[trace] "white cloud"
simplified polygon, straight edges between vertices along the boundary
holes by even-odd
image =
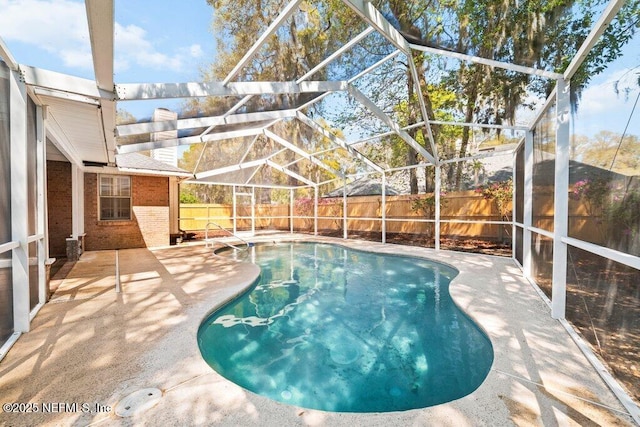
[[[193,45],[187,48],[179,48],[176,53],[169,55],[158,51],[147,37],[147,32],[141,27],[134,25],[123,26],[115,22],[116,71],[123,71],[134,65],[142,68],[163,69],[169,69],[176,72],[184,71],[185,63],[189,57],[196,57],[202,54],[202,50],[199,45]]]
[[[92,65],[89,35],[84,2],[68,0],[0,0],[0,36],[7,41],[16,41],[39,47],[56,56],[68,67],[91,69]],[[115,22],[115,50],[114,67],[116,72],[126,70],[132,67],[169,70],[179,72],[184,70],[188,61],[203,55],[201,45],[195,44],[178,48],[167,54],[159,51],[144,29],[136,25],[122,25]]]
[[[67,67],[91,67],[90,43],[84,4],[67,0],[52,0],[48,1],[38,0],[0,0],[0,29],[2,37],[9,41],[13,40],[40,47],[50,53],[59,56]]]
[[[194,45],[190,46],[190,55],[194,58],[198,58],[202,56],[203,56],[204,53],[202,47],[198,44],[192,44]]]
[[[638,90],[637,85],[634,81],[635,74],[633,70],[627,69],[623,69],[613,72],[604,82],[597,84],[588,86],[582,93],[578,106],[578,114],[582,116],[595,115],[609,111],[616,106],[623,104],[626,100],[624,91],[627,89],[633,92]],[[618,92],[616,94],[615,85],[618,81]]]

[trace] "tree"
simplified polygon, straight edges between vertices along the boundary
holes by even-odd
[[[504,62],[557,72],[564,71],[588,34],[605,0],[539,0],[517,1],[479,0],[375,0],[374,4],[395,27],[411,42]],[[376,71],[378,78],[364,78],[359,84],[373,100],[398,121],[409,126],[421,121],[417,86],[421,89],[428,119],[436,119],[444,113],[459,121],[498,124],[513,122],[517,109],[531,92],[547,96],[555,81],[513,71],[436,57],[413,49],[409,58],[401,57]],[[365,27],[358,17],[339,0],[304,2],[237,75],[238,80],[264,80],[293,81],[301,76]],[[218,59],[205,73],[205,79],[221,81],[283,8],[286,2],[273,0],[208,0],[215,10],[213,26],[218,45]],[[639,25],[640,0],[627,2],[572,81],[572,89],[576,95],[593,74],[602,70],[620,51]],[[353,49],[342,55],[340,63],[320,70],[313,78],[324,79],[332,75],[351,76],[394,48],[379,35],[372,35],[360,43],[359,49]],[[458,136],[440,126],[431,127],[441,158],[466,157],[473,134],[470,128],[462,127]],[[291,94],[280,96],[253,96],[239,111],[243,112],[296,107],[317,94]],[[394,157],[390,163],[417,164],[421,159],[414,149],[396,137],[388,137],[373,155]],[[303,149],[314,139],[295,121],[279,123],[276,128],[290,135]],[[240,99],[193,101],[191,107],[194,112],[224,111]],[[461,162],[447,168],[446,173],[452,187],[461,187],[465,164]],[[367,127],[364,110],[357,107],[340,111],[343,124],[355,119]],[[424,128],[414,127],[408,130],[413,139],[430,151]],[[437,91],[444,88],[455,95],[452,101],[439,103]],[[415,170],[411,169],[411,193],[418,192]],[[326,104],[318,103],[313,108],[320,113],[331,113]],[[417,72],[417,82],[409,69],[412,62]],[[432,182],[432,168],[427,169],[427,183]],[[291,170],[300,172],[295,162]],[[456,138],[460,143],[456,150]]]

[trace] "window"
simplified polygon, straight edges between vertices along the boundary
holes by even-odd
[[[131,177],[127,176],[120,176],[100,175],[99,190],[100,220],[131,220]]]

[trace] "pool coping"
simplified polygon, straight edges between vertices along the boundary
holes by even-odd
[[[357,422],[372,425],[528,425],[601,423],[616,425],[632,425],[632,420],[571,339],[561,323],[551,318],[548,308],[510,258],[506,258],[369,242],[287,234],[282,236],[255,237],[254,241],[317,241],[362,250],[431,259],[451,266],[460,272],[450,284],[450,293],[456,304],[488,334],[494,348],[494,362],[489,374],[478,390],[458,400],[428,408],[388,413],[332,413],[295,407],[276,402],[244,390],[212,371],[200,357],[195,337],[199,323],[213,310],[251,287],[260,272],[256,266],[222,260],[199,245],[127,251],[123,268],[123,293],[118,296],[108,283],[108,274],[81,283],[84,268],[92,265],[80,261],[61,285],[58,292],[34,320],[33,331],[23,336],[0,364],[0,401],[23,402],[89,401],[113,407],[131,392],[154,386],[164,392],[160,403],[131,418],[120,418],[111,413],[2,414],[9,424],[57,423],[68,424],[131,425],[141,423],[166,423],[232,425],[352,425]],[[109,258],[109,253],[88,255]]]

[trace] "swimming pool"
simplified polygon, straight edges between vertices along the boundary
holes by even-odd
[[[419,258],[377,254],[320,243],[285,243],[274,245],[257,245],[247,250],[247,256],[261,267],[261,276],[248,292],[209,315],[202,323],[198,332],[198,341],[202,355],[208,364],[223,376],[248,390],[278,401],[308,408],[340,412],[385,412],[427,407],[461,398],[475,390],[487,376],[493,360],[493,351],[489,338],[453,303],[448,291],[449,283],[458,272],[446,265]]]

